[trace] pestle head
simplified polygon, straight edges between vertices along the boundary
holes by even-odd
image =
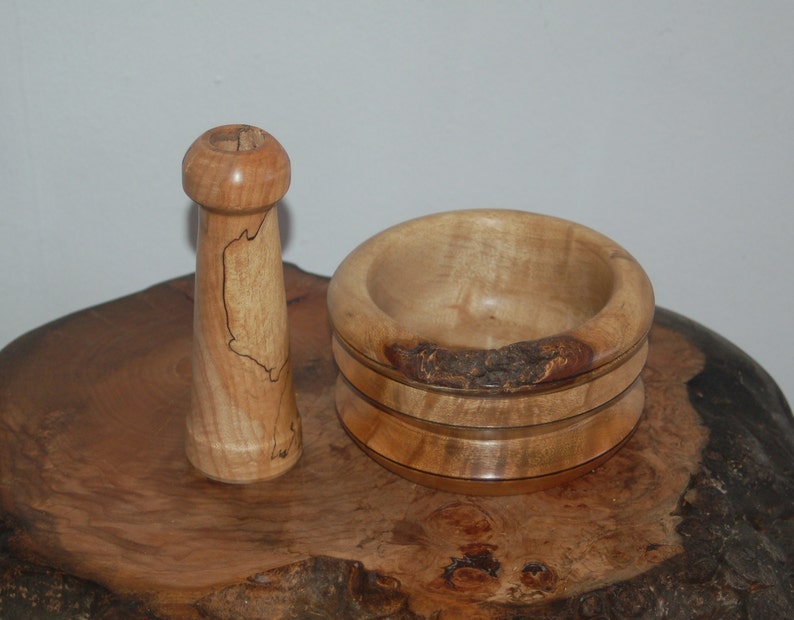
[[[291,171],[289,158],[283,147],[273,136],[258,128],[248,125],[223,125],[207,131],[198,138],[187,151],[182,164],[183,187],[186,194],[194,201],[203,207],[218,212],[231,214],[261,211],[273,207],[286,193],[290,184]]]

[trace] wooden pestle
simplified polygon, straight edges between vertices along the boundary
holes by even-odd
[[[194,142],[183,159],[183,189],[200,206],[195,287],[192,400],[187,420],[186,453],[191,463],[208,477],[225,482],[244,483],[271,479],[284,473],[296,463],[302,451],[301,424],[295,401],[291,368],[286,302],[276,204],[285,194],[290,184],[290,161],[279,141],[260,129],[245,125],[226,125],[207,131]]]

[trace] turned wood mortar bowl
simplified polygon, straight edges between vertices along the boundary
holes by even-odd
[[[430,487],[472,494],[509,494],[540,490],[588,472],[613,454],[629,439],[641,416],[645,393],[640,374],[647,356],[647,336],[654,314],[654,297],[649,279],[637,261],[615,242],[588,228],[559,218],[519,211],[489,209],[453,211],[411,220],[381,232],[355,249],[336,270],[327,292],[334,354],[340,372],[336,387],[336,405],[340,420],[353,439],[375,460],[399,475]]]

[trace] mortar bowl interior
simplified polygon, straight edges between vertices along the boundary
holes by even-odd
[[[631,255],[608,238],[588,228],[563,219],[521,211],[484,209],[445,212],[412,220],[379,233],[353,251],[338,268],[329,287],[329,311],[335,334],[362,362],[399,380],[447,389],[474,390],[536,389],[588,373],[636,349],[646,336],[653,316],[653,293],[645,272]],[[474,382],[454,375],[483,373],[493,375]],[[541,358],[555,360],[543,369],[534,368]]]

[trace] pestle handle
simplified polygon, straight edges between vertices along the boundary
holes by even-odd
[[[302,451],[300,418],[296,407],[289,353],[289,335],[276,203],[285,195],[290,183],[290,163],[286,152],[275,138],[258,128],[246,125],[226,125],[207,131],[194,142],[183,159],[183,187],[187,195],[199,205],[192,363],[193,371],[191,408],[187,417],[186,453],[192,464],[211,479],[241,483],[265,480],[281,475],[294,465]]]

